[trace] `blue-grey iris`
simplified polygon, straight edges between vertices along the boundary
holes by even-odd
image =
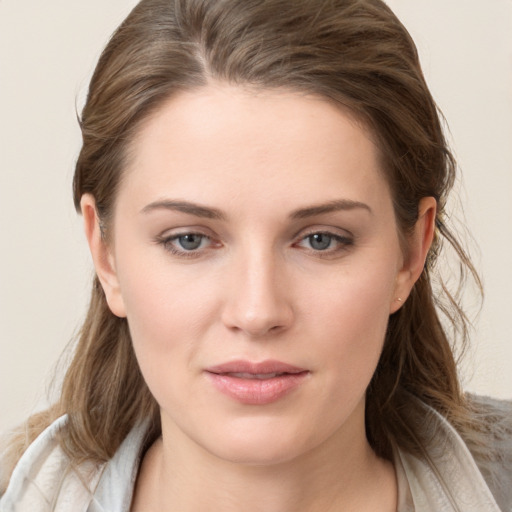
[[[179,243],[183,249],[188,250],[194,250],[199,248],[201,244],[202,240],[202,235],[192,234],[189,234],[178,237]]]
[[[330,245],[333,238],[329,235],[321,233],[317,233],[308,237],[312,248],[316,250],[326,250]]]

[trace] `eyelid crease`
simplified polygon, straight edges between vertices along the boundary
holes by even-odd
[[[305,235],[299,238],[299,242],[301,242],[316,235],[324,235],[329,237],[345,245],[353,245],[354,241],[353,237],[340,235],[329,232],[316,231]]]
[[[342,237],[355,239],[356,237],[352,232],[345,228],[341,228],[339,227],[319,224],[317,225],[312,225],[305,227],[303,227],[295,232],[295,233],[292,237],[292,239],[304,238],[310,235],[319,234],[326,234],[328,235]]]
[[[189,236],[196,236],[201,237],[204,239],[212,240],[212,237],[206,234],[201,232],[191,231],[184,231],[182,232],[157,235],[154,240],[158,243],[162,243],[171,241],[176,240],[182,237]]]

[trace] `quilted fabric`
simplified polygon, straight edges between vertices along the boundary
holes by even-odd
[[[417,457],[395,449],[395,464],[399,486],[399,512],[512,512],[512,403],[474,397],[475,408],[488,418],[489,431],[482,434],[481,438],[463,440],[447,421],[435,411],[424,404],[418,409],[416,429],[420,440],[428,440],[423,446],[423,457]],[[146,429],[144,424],[137,426],[127,437],[114,457],[106,464],[99,467],[85,464],[74,468],[56,440],[56,433],[65,426],[67,416],[63,416],[47,428],[26,451],[16,467],[5,495],[0,500],[0,512],[129,512]]]

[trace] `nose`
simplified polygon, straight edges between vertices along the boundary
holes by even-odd
[[[260,338],[283,331],[289,328],[293,321],[293,309],[290,297],[290,289],[287,283],[283,265],[277,265],[277,258],[269,254],[258,254],[253,250],[246,252],[245,257],[241,255],[238,261],[232,265],[232,271],[229,277],[226,297],[222,314],[222,320],[225,326],[231,330],[240,331],[252,338]]]

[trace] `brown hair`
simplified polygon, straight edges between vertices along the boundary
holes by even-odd
[[[425,82],[414,43],[404,27],[382,0],[271,0],[252,2],[245,0],[142,0],[111,38],[97,65],[81,119],[83,145],[76,166],[73,197],[78,210],[81,196],[88,192],[95,197],[99,217],[107,229],[131,143],[142,123],[172,95],[181,90],[201,87],[213,80],[265,88],[283,88],[317,94],[349,109],[374,131],[383,156],[383,167],[392,191],[397,221],[404,238],[417,221],[419,199],[431,195],[438,201],[437,234],[423,273],[403,307],[391,316],[381,359],[368,390],[366,422],[368,440],[379,455],[390,459],[392,443],[412,452],[417,450],[411,430],[401,411],[414,405],[411,394],[432,406],[462,431],[472,428],[458,381],[453,349],[438,316],[439,308],[446,313],[455,328],[465,339],[467,321],[456,300],[446,291],[444,300],[432,292],[431,275],[443,241],[454,247],[464,268],[477,277],[466,254],[444,222],[446,197],[454,182],[455,164],[444,138],[439,113]],[[34,418],[28,442],[57,416],[67,412],[70,421],[62,436],[62,445],[75,463],[85,459],[104,461],[112,456],[135,423],[143,418],[152,418],[151,437],[159,435],[159,408],[145,385],[136,361],[126,320],[117,318],[110,312],[97,277],[93,284],[91,303],[58,403],[44,416]],[[21,453],[23,441],[14,444]]]

